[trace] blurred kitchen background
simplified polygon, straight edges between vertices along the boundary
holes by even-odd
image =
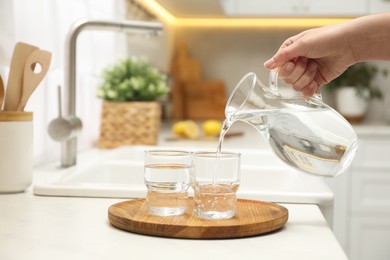
[[[269,71],[263,68],[263,63],[272,56],[285,39],[306,29],[343,21],[366,14],[390,11],[390,1],[382,0],[330,0],[326,1],[294,0],[269,1],[243,0],[84,0],[2,0],[0,4],[0,73],[6,81],[13,49],[16,42],[21,41],[38,46],[53,53],[53,58],[50,70],[40,88],[34,93],[25,110],[34,110],[34,156],[36,165],[59,157],[59,144],[50,139],[46,130],[50,121],[58,115],[57,85],[64,86],[65,46],[67,35],[73,23],[84,18],[155,21],[163,22],[164,30],[159,36],[128,35],[116,32],[86,31],[81,34],[77,43],[77,114],[83,121],[83,130],[79,139],[79,151],[95,145],[99,136],[101,100],[96,97],[96,90],[100,82],[103,68],[121,58],[132,56],[145,56],[160,71],[167,74],[172,82],[171,65],[176,56],[179,46],[185,46],[189,56],[199,64],[201,78],[205,80],[216,80],[224,82],[226,96],[228,96],[242,76],[251,71],[256,72],[263,82],[268,82]],[[384,144],[380,139],[382,129],[390,124],[390,77],[379,75],[373,81],[384,93],[384,99],[371,101],[365,120],[355,127],[368,126],[376,126],[372,128],[362,128],[363,136],[367,132],[378,132],[380,137],[373,137],[375,145],[372,151]],[[387,219],[384,224],[387,228],[384,232],[376,230],[372,232],[350,233],[346,223],[337,224],[342,231],[337,235],[345,250],[356,259],[358,254],[353,249],[359,248],[359,243],[376,240],[376,236],[389,238],[390,223]],[[166,119],[171,119],[172,104],[169,98],[163,102]],[[372,61],[378,68],[390,70],[390,62]],[[323,90],[324,100],[333,106],[334,95]],[[350,236],[359,236],[367,238],[361,241],[350,241]],[[374,157],[386,159],[376,151]],[[353,226],[361,220],[353,218]],[[388,195],[390,189],[383,189]],[[375,245],[369,250],[375,250]],[[329,184],[335,186],[342,184]],[[345,203],[338,206],[344,207]]]
[[[185,44],[189,56],[198,62],[202,79],[209,80],[221,80],[224,84],[227,97],[243,75],[250,71],[256,72],[263,82],[268,82],[268,72],[263,66],[263,62],[272,56],[285,39],[305,29],[343,21],[348,18],[389,9],[390,5],[387,1],[351,1],[354,8],[341,8],[337,1],[330,1],[324,6],[318,6],[310,1],[285,1],[256,7],[256,1],[182,1],[84,0],[55,1],[45,0],[6,0],[1,2],[0,15],[1,38],[0,43],[0,73],[6,81],[14,44],[19,41],[36,45],[53,53],[52,65],[42,85],[32,97],[26,108],[34,108],[35,143],[39,144],[35,149],[36,164],[58,156],[58,144],[49,139],[45,129],[51,119],[58,115],[56,89],[57,85],[64,86],[64,58],[66,54],[65,44],[68,31],[77,20],[85,18],[112,19],[128,19],[152,21],[161,21],[164,25],[164,32],[158,36],[129,35],[108,31],[86,31],[81,34],[77,43],[77,114],[83,121],[84,127],[79,143],[80,150],[95,144],[99,134],[100,106],[101,101],[96,96],[96,89],[101,82],[102,70],[119,59],[130,56],[148,57],[153,66],[170,76],[170,67],[180,45]],[[390,122],[390,77],[377,76],[374,82],[384,91],[384,99],[371,101],[366,120],[370,122]],[[242,23],[230,22],[231,17],[251,18]],[[390,62],[373,62],[381,68],[390,68]],[[165,116],[169,117],[172,109],[168,101],[165,105]],[[332,105],[333,98],[323,91],[325,101]],[[347,7],[349,1],[344,1],[342,5]],[[277,17],[292,18],[282,20]],[[242,12],[234,12],[234,8]]]

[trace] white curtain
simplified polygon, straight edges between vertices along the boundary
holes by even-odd
[[[64,73],[65,43],[67,34],[72,24],[76,21],[83,18],[106,19],[114,19],[121,20],[126,17],[126,8],[124,0],[1,0],[0,5],[0,74],[7,83],[9,67],[14,46],[19,40],[52,52],[52,61],[50,69],[44,80],[33,94],[28,103],[25,110],[34,112],[34,153],[35,165],[59,158],[60,150],[60,144],[51,140],[47,133],[47,127],[50,121],[58,116],[57,103],[57,85],[64,86]],[[100,100],[96,98],[96,88],[100,82],[100,78],[103,67],[113,63],[119,58],[127,55],[126,36],[120,33],[91,31],[85,31],[80,34],[77,44],[77,88],[76,92],[77,98],[77,115],[82,119],[84,127],[79,140],[79,150],[91,147],[97,140],[99,133]]]

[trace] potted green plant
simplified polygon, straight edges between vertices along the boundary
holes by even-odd
[[[379,70],[377,66],[367,63],[359,63],[350,67],[342,74],[327,85],[326,88],[331,91],[335,92],[336,109],[349,121],[353,123],[362,121],[364,118],[370,101],[376,99],[380,100],[383,99],[383,93],[380,88],[373,83],[374,78],[380,73],[384,76],[387,76],[387,70]]]
[[[161,115],[161,106],[158,99],[170,92],[166,82],[166,76],[150,65],[150,63],[144,58],[131,57],[120,61],[112,66],[106,68],[103,72],[103,81],[98,89],[97,96],[103,99],[99,145],[100,147],[111,148],[123,145],[143,144],[150,145],[156,144],[160,127]]]

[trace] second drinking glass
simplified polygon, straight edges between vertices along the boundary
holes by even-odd
[[[235,216],[236,212],[236,193],[239,187],[240,177],[240,153],[223,152],[219,153],[213,152],[197,152],[193,154],[194,160],[194,168],[192,186],[194,190],[194,210],[196,215],[202,218],[209,219],[227,219]]]

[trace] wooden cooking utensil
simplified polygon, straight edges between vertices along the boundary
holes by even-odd
[[[4,102],[4,111],[16,111],[18,105],[20,100],[22,90],[23,80],[23,72],[26,61],[29,56],[33,51],[39,48],[25,43],[19,42],[15,46],[12,58],[11,63],[7,86],[5,99]]]
[[[0,76],[0,112],[2,109],[3,102],[4,96],[4,86],[3,81],[1,75]]]
[[[24,66],[23,81],[23,86],[21,95],[20,100],[17,107],[17,111],[23,111],[25,106],[27,102],[34,90],[35,90],[46,74],[49,68],[51,59],[51,53],[47,51],[41,50],[35,50],[28,57]],[[36,72],[35,73],[34,69],[39,63],[40,67],[40,71]]]

